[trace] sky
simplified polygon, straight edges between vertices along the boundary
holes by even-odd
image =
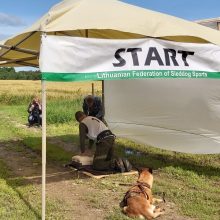
[[[16,34],[30,26],[32,24],[48,11],[53,5],[58,3],[62,0],[0,0],[0,41]],[[192,21],[209,18],[213,18],[220,17],[220,0],[162,0],[121,0],[124,2],[156,11],[164,13]]]
[[[60,2],[62,0],[0,0],[0,40],[1,40],[18,33],[28,27],[43,15],[55,4]],[[193,21],[207,18],[211,18],[220,17],[220,0],[162,0],[121,0],[124,2],[146,8],[152,10],[157,11],[168,14],[178,17]]]

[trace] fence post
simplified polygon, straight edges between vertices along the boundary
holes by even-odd
[[[92,96],[94,96],[94,83],[92,83]]]

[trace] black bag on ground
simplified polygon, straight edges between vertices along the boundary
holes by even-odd
[[[131,171],[132,167],[131,163],[127,160],[129,159],[123,158],[117,158],[115,161],[115,170],[121,173],[126,172],[127,172]]]
[[[123,163],[125,168],[125,171],[128,172],[132,170],[132,166],[128,159],[124,158],[122,158]]]

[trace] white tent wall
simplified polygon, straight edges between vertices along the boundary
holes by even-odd
[[[130,139],[135,141],[164,149],[188,153],[207,154],[220,153],[220,81],[211,79],[140,79],[136,80],[105,81],[105,107],[106,119],[112,131],[118,136]]]

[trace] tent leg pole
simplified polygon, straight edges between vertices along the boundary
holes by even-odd
[[[45,220],[46,212],[46,83],[43,79],[41,83],[42,91],[42,220]]]
[[[105,100],[104,87],[104,80],[102,80],[102,103],[103,115],[105,115]]]

